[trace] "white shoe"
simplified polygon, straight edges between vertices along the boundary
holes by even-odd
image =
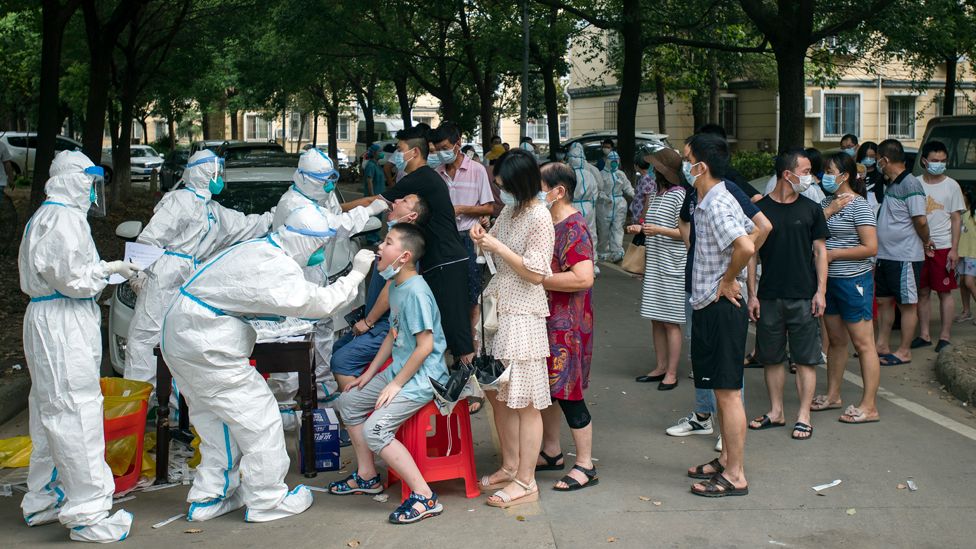
[[[196,522],[205,521],[228,513],[239,509],[244,506],[242,492],[239,488],[231,496],[227,497],[214,498],[200,502],[191,502],[187,515],[187,521]]]
[[[30,527],[39,526],[52,523],[58,521],[61,508],[58,506],[42,510],[25,516],[25,522]]]
[[[279,408],[284,432],[293,432],[297,431],[299,427],[299,423],[296,410],[289,408]]]
[[[298,485],[286,495],[284,499],[275,507],[270,509],[255,509],[249,508],[245,514],[245,522],[267,522],[284,518],[299,514],[308,509],[313,504],[313,497],[311,492],[305,485]]]
[[[689,416],[681,418],[675,425],[666,429],[666,433],[670,436],[682,437],[692,435],[708,435],[713,433],[712,419],[711,416],[705,420],[699,420],[693,411]]]
[[[124,510],[119,510],[114,514],[92,525],[75,527],[70,529],[70,539],[76,541],[80,541],[100,543],[110,543],[125,540],[129,533],[133,518],[132,514]]]
[[[714,450],[718,452],[722,452],[723,448],[722,438],[720,434],[715,445]]]

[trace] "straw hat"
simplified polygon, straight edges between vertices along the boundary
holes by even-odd
[[[656,173],[661,175],[671,184],[676,185],[681,183],[681,167],[682,163],[679,154],[671,148],[666,147],[653,152],[650,157],[650,162]]]

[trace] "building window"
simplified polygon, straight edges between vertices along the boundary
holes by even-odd
[[[826,94],[824,100],[824,137],[839,137],[846,134],[858,135],[860,127],[860,96],[855,94]]]
[[[338,122],[337,141],[349,141],[349,119],[347,118],[341,117]]]
[[[548,141],[548,133],[547,120],[545,117],[540,119],[528,119],[526,126],[526,135],[536,141]]]
[[[269,137],[269,125],[268,121],[259,115],[251,114],[246,114],[244,118],[245,122],[245,140],[254,141],[267,141]]]
[[[562,113],[559,117],[559,136],[561,140],[566,140],[569,136],[569,122],[568,115]]]
[[[310,118],[308,114],[304,114],[294,111],[289,114],[289,124],[288,122],[289,138],[291,141],[304,140],[310,140]]]
[[[617,114],[618,100],[604,101],[604,130],[617,130]]]
[[[139,121],[134,120],[132,123],[132,127],[131,138],[133,142],[137,142],[144,138],[142,126]]]
[[[888,97],[888,136],[892,138],[915,139],[915,105],[916,99],[912,96]]]
[[[168,136],[168,126],[166,122],[158,120],[154,122],[154,130],[155,140],[158,140]]]
[[[425,116],[421,117],[416,117],[415,120],[417,124],[425,124],[429,126],[433,125],[432,124],[433,118],[428,116]]]
[[[728,138],[732,139],[736,137],[737,123],[737,98],[734,96],[726,96],[719,99],[719,109],[718,116],[719,124],[724,130]]]

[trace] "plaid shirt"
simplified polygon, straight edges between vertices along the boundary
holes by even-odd
[[[733,249],[733,241],[750,233],[754,227],[753,221],[746,217],[738,203],[726,188],[723,181],[714,186],[695,208],[695,233],[696,237],[692,278],[691,304],[694,310],[701,310],[716,300],[718,284],[728,268],[731,261]],[[745,283],[746,272],[744,268],[737,276],[741,285]]]

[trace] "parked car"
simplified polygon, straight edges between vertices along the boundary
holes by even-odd
[[[227,141],[218,146],[214,152],[219,156],[225,159],[225,161],[240,160],[255,156],[276,155],[285,153],[284,148],[280,144],[272,142],[235,142]]]
[[[226,161],[224,174],[225,188],[218,198],[219,203],[247,214],[264,212],[277,205],[281,196],[292,184],[292,176],[297,165],[297,154],[280,154]],[[110,300],[108,344],[112,367],[120,376],[124,371],[124,366],[128,332],[136,301],[136,295],[127,282],[115,287]],[[349,240],[337,241],[327,257],[325,264],[331,283],[352,270],[352,258],[365,244],[364,236],[356,235]],[[344,316],[364,303],[365,283],[360,285],[355,301],[333,314],[334,328],[338,332],[348,327]],[[141,222],[129,221],[118,225],[116,235],[125,240],[135,240],[142,229]],[[379,229],[383,225],[378,218],[371,218],[363,233]],[[344,196],[337,188],[337,199],[342,202],[360,197],[357,193],[348,193]]]
[[[202,150],[209,150],[216,153],[217,149],[222,145],[226,143],[238,143],[241,141],[213,140],[203,140],[199,141],[196,141],[190,144],[189,156],[191,156],[195,153]]]
[[[342,148],[338,148],[335,160],[336,168],[339,169],[346,169],[350,167],[350,163],[348,155]],[[314,146],[328,155],[328,143],[320,143]],[[308,144],[303,147],[303,150],[308,150],[312,148],[313,144]]]
[[[572,144],[578,142],[582,144],[586,160],[591,163],[595,163],[604,156],[600,146],[605,139],[611,139],[617,143],[617,131],[592,131],[570,139],[562,143],[562,155],[566,154]],[[635,133],[636,147],[648,146],[655,150],[660,148],[671,147],[666,134],[639,131]]]
[[[34,169],[34,163],[36,155],[37,139],[36,132],[1,132],[0,140],[7,148],[11,156],[12,168],[15,175],[22,175],[30,177]],[[55,143],[56,152],[67,150],[75,151],[82,149],[82,143],[63,136],[57,136]],[[100,164],[106,171],[106,182],[110,182],[112,172],[113,174],[111,159],[103,158]]]
[[[158,154],[151,146],[145,145],[130,145],[130,175],[131,179],[143,178],[148,179],[154,170],[159,170],[163,163],[163,157]],[[102,152],[102,160],[114,165],[111,148],[105,148]]]
[[[964,190],[976,190],[976,115],[963,115],[961,116],[941,116],[933,118],[928,122],[924,135],[923,143],[933,140],[941,141],[946,145],[948,152],[946,175],[958,181]],[[920,176],[922,172],[921,163],[916,163],[913,172],[916,176]]]
[[[164,192],[168,191],[174,188],[181,178],[189,157],[190,151],[186,149],[176,149],[166,154],[162,165],[160,168],[160,190]]]

